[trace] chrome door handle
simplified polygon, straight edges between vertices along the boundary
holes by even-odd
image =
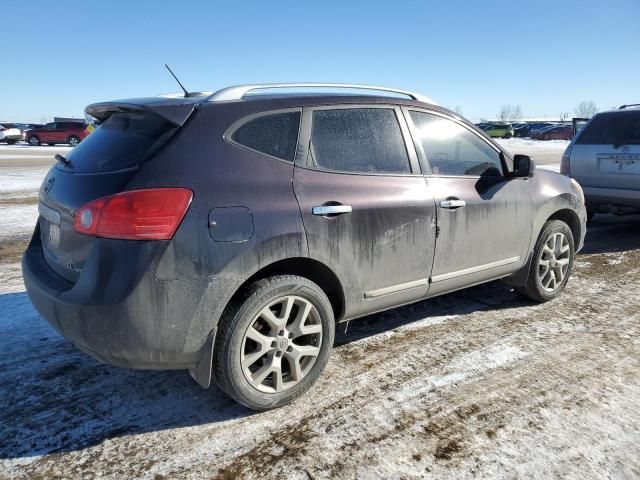
[[[312,208],[312,213],[315,215],[323,216],[340,214],[351,213],[353,208],[349,205],[324,205],[322,206],[316,206]]]
[[[449,209],[453,209],[462,207],[466,206],[466,201],[462,200],[456,200],[458,199],[454,200],[444,200],[440,201],[440,207]]]

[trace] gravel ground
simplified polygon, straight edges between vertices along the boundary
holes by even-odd
[[[148,372],[120,369],[97,363],[58,335],[34,312],[21,284],[17,262],[29,229],[0,238],[0,366],[0,478],[376,478],[640,478],[640,217],[598,216],[590,226],[584,251],[578,257],[574,274],[561,298],[543,305],[531,304],[499,281],[351,322],[347,332],[337,335],[335,351],[318,385],[298,402],[275,411],[255,414],[230,401],[218,389],[202,390],[183,372]],[[10,193],[0,193],[0,206]]]

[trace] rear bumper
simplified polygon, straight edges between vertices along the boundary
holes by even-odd
[[[57,275],[45,261],[38,235],[34,235],[34,239],[22,258],[23,277],[27,292],[37,311],[62,335],[88,354],[103,362],[122,367],[148,369],[194,369],[207,349],[207,341],[215,327],[211,318],[205,315],[199,301],[206,287],[202,281],[159,281],[154,278],[153,269],[147,264],[145,271],[133,279],[119,274],[122,266],[134,272],[139,265],[131,261],[125,247],[121,260],[109,258],[108,252],[93,252],[75,285]],[[150,242],[139,242],[129,246],[135,250],[140,248],[147,249]],[[97,258],[106,259],[109,269],[99,261],[91,261]]]
[[[583,189],[587,205],[592,206],[608,205],[629,207],[634,208],[640,208],[640,188],[635,190],[619,189],[592,187],[584,186]]]

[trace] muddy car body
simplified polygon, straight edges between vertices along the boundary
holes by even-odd
[[[414,93],[403,99],[377,94],[250,94],[256,87],[232,87],[210,95],[141,99],[93,104],[86,111],[104,123],[47,175],[40,190],[40,217],[23,262],[24,282],[35,307],[57,330],[95,358],[118,366],[155,369],[188,369],[201,385],[208,387],[212,379],[237,401],[260,410],[290,402],[311,387],[327,362],[336,323],[503,277],[535,300],[553,299],[566,284],[575,253],[583,246],[586,216],[581,189],[572,179],[536,168],[527,156],[512,157],[468,121]],[[151,217],[176,220],[163,238],[144,235],[158,226],[149,222]]]

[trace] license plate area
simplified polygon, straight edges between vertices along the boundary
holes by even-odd
[[[599,172],[607,174],[634,175],[640,175],[640,155],[621,155],[617,156],[611,156],[599,158]]]

